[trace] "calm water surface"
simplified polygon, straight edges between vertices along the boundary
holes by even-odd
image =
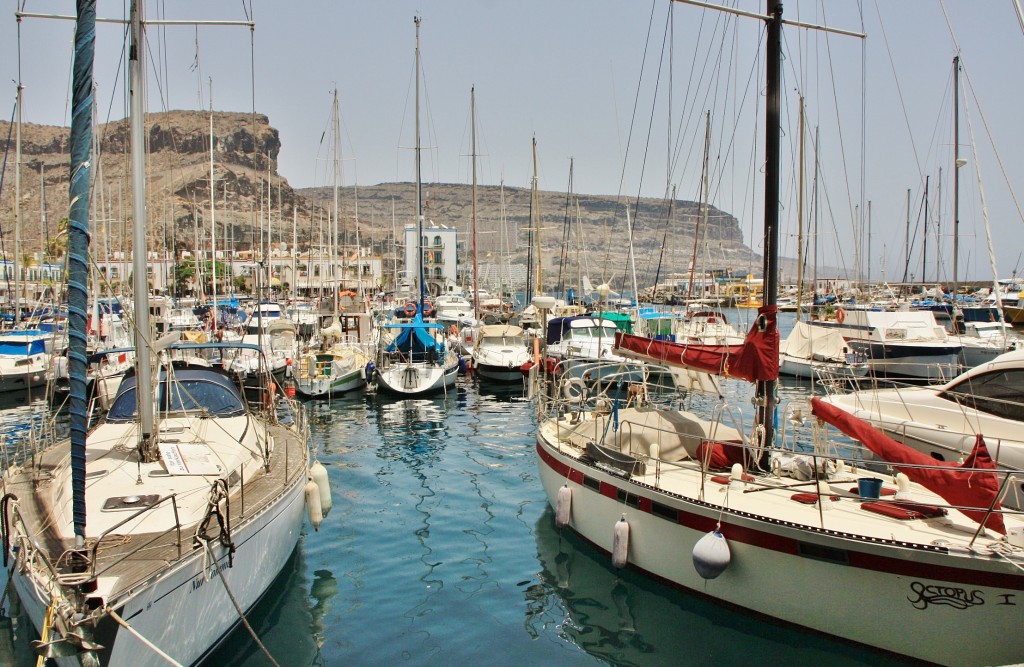
[[[659,585],[631,571],[615,570],[609,559],[568,532],[557,530],[538,478],[534,452],[535,412],[517,385],[499,390],[480,386],[475,378],[462,377],[445,399],[400,401],[369,395],[306,404],[312,423],[312,447],[329,472],[335,506],[317,533],[308,527],[287,567],[250,619],[268,650],[281,665],[705,665],[822,664],[838,665],[893,664],[891,659],[772,622],[766,622]],[[15,616],[13,633],[0,626],[0,664],[35,665],[28,643],[34,636],[27,618]],[[269,664],[243,629],[232,636],[206,664],[239,666]],[[0,427],[41,414],[42,406],[34,404],[5,411]],[[805,591],[780,590],[778,595],[828,595],[828,582],[808,582]],[[811,386],[798,384],[786,386],[784,395],[807,395]],[[850,610],[846,622],[855,623],[863,610]],[[774,585],[768,572],[762,585]]]

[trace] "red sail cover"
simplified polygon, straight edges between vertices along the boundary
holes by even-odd
[[[891,438],[861,419],[829,403],[812,398],[812,413],[820,419],[838,428],[841,432],[865,445],[869,450],[890,463],[926,466],[945,466],[949,470],[895,466],[897,470],[903,472],[913,481],[919,483],[940,496],[953,506],[978,509],[960,509],[962,513],[980,524],[991,505],[997,511],[1001,506],[996,500],[1000,487],[998,474],[964,470],[969,469],[996,469],[981,435],[977,435],[975,447],[963,464],[939,461]],[[986,527],[1003,534],[1007,534],[1001,513],[993,511],[985,522]]]
[[[777,379],[779,366],[779,335],[777,327],[777,306],[764,306],[758,309],[758,315],[742,346],[700,345],[675,343],[617,332],[615,340],[615,351],[622,355],[647,361],[697,370],[752,381],[764,381]]]

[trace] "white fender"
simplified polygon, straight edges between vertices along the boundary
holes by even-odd
[[[622,568],[627,564],[628,559],[629,526],[624,514],[614,526],[614,532],[612,552],[612,562],[615,567]]]
[[[728,566],[731,559],[730,549],[725,538],[719,531],[715,530],[708,533],[695,544],[693,551],[693,563],[698,575],[707,580],[717,578]]]
[[[910,478],[904,473],[900,472],[896,476],[897,492],[895,495],[895,499],[900,500],[911,500]]]
[[[333,505],[331,493],[329,485],[328,473],[325,467],[319,461],[315,461],[310,468],[309,473],[310,477],[317,485],[319,490],[320,504],[324,519],[328,515]]]
[[[323,520],[323,513],[320,502],[320,491],[318,485],[313,481],[309,479],[304,488],[304,492],[307,510],[307,515],[310,522],[317,532]]]
[[[571,505],[572,495],[571,490],[566,484],[558,490],[555,518],[556,526],[561,527],[568,525],[571,515]]]

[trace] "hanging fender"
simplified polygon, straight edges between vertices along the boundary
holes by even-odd
[[[565,485],[558,490],[555,517],[556,526],[561,527],[568,525],[571,517],[571,511],[572,491],[570,487]]]
[[[629,526],[624,513],[614,526],[612,553],[612,564],[617,568],[621,568],[627,566],[628,560]]]

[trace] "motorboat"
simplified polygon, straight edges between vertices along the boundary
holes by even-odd
[[[865,354],[871,373],[880,376],[906,377],[934,381],[950,379],[959,369],[959,355],[963,346],[948,335],[945,329],[936,322],[934,314],[929,311],[881,311],[837,307],[832,318],[811,320],[810,325],[820,331],[829,330],[838,332],[847,342],[853,351]]]
[[[46,348],[52,334],[33,329],[0,332],[0,392],[9,392],[29,389],[45,385],[48,378],[48,367],[49,355]]]
[[[480,326],[476,332],[471,359],[473,368],[481,378],[501,382],[522,382],[523,367],[533,359],[532,352],[529,346],[530,339],[520,327],[508,324],[497,324]]]

